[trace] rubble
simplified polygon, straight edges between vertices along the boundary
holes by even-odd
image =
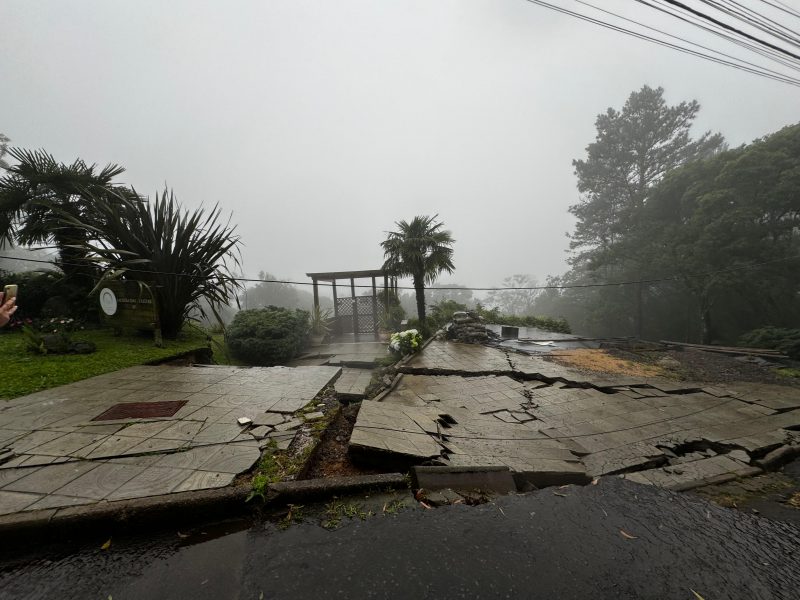
[[[445,339],[473,344],[482,343],[498,338],[497,334],[486,328],[483,319],[476,313],[472,311],[466,312],[457,312],[453,314],[452,320],[444,329],[444,335]]]

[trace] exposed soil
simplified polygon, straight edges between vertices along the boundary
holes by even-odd
[[[632,377],[664,377],[677,380],[712,383],[753,382],[788,386],[800,388],[800,378],[778,375],[774,366],[766,366],[737,357],[694,349],[657,349],[651,344],[643,347],[628,347],[618,346],[599,349],[581,349],[560,351],[544,358],[588,373],[621,375]]]
[[[624,375],[634,377],[642,377],[665,376],[664,369],[648,361],[644,361],[639,357],[619,356],[607,350],[597,349],[576,349],[559,351],[557,355],[552,356],[552,360],[561,364],[581,370],[595,373]]]
[[[339,413],[323,434],[322,441],[315,452],[304,479],[310,479],[373,474],[386,472],[386,470],[365,468],[353,463],[348,452],[348,445],[351,433],[355,424],[360,404],[342,405]]]

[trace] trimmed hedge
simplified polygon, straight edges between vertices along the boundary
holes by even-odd
[[[226,342],[231,354],[240,361],[251,365],[270,366],[281,364],[297,356],[305,345],[310,331],[308,311],[270,306],[266,308],[244,310],[237,313],[227,331]]]

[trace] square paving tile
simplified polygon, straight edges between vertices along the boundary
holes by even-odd
[[[98,463],[86,461],[70,462],[44,466],[32,473],[7,485],[4,489],[14,491],[49,494],[97,467]]]
[[[110,501],[167,494],[173,491],[176,487],[190,476],[192,472],[188,470],[153,466],[145,469],[141,474],[137,475],[107,496],[106,500]]]
[[[29,506],[41,499],[43,496],[40,494],[25,493],[0,490],[0,515],[10,514],[24,510]]]
[[[230,484],[237,474],[232,473],[228,473],[204,471],[195,471],[186,479],[179,484],[173,491],[175,492],[190,491],[223,487]]]
[[[119,464],[103,463],[96,468],[81,476],[56,491],[59,495],[86,497],[98,500],[103,499],[136,476],[142,473],[146,468],[140,466]]]

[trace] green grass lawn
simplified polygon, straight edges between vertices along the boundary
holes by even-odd
[[[151,336],[138,336],[131,334],[115,337],[111,329],[86,330],[72,333],[73,341],[87,340],[96,343],[97,351],[87,355],[38,355],[26,351],[24,336],[20,333],[0,333],[0,351],[2,370],[0,374],[0,399],[8,399],[120,369],[177,356],[189,351],[208,346],[207,335],[199,329],[187,327],[177,340],[165,340],[165,348],[156,347]]]

